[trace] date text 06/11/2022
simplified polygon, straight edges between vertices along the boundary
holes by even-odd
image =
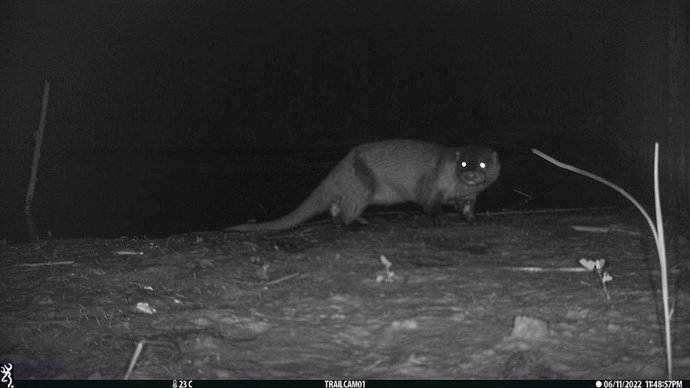
[[[597,381],[594,387],[601,388],[683,388],[683,380],[605,380],[603,381]]]

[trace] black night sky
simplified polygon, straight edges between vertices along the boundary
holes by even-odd
[[[1,238],[18,239],[25,235],[23,209],[45,78],[52,84],[33,212],[40,231],[58,237],[166,236],[175,233],[217,229],[252,218],[266,220],[293,209],[353,145],[376,140],[408,137],[447,145],[480,144],[497,149],[503,163],[502,178],[480,198],[478,211],[616,205],[623,203],[617,194],[545,163],[528,152],[534,146],[619,182],[626,180],[609,169],[611,137],[606,130],[610,102],[619,92],[612,87],[625,46],[620,45],[642,11],[617,8],[637,2],[564,1],[362,1],[333,0],[265,1],[19,1],[0,2],[0,196]]]

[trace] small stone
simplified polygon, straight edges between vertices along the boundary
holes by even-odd
[[[611,332],[616,332],[620,330],[621,328],[621,326],[617,324],[611,323],[610,322],[607,326],[607,330]]]
[[[213,322],[209,319],[205,317],[198,317],[193,319],[192,318],[192,322],[195,326],[203,328],[212,326]]]
[[[569,309],[566,313],[566,318],[571,319],[577,320],[581,320],[587,318],[590,314],[590,310],[586,308],[582,309],[578,308],[579,309]]]
[[[525,316],[515,316],[513,328],[511,335],[512,338],[527,339],[542,339],[548,336],[548,332],[549,330],[547,322],[542,320]]]
[[[419,324],[416,320],[412,319],[408,319],[404,320],[401,320],[392,322],[391,328],[394,330],[414,330],[418,329]]]

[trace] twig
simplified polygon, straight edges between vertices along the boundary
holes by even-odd
[[[35,139],[35,145],[28,189],[25,200],[25,206],[24,210],[25,214],[28,234],[30,239],[37,239],[38,235],[37,228],[34,222],[31,212],[31,208],[37,177],[37,172],[45,127],[47,112],[50,87],[50,82],[45,79],[42,103],[42,107],[38,131],[34,133]]]
[[[297,272],[274,280],[264,283],[266,285],[273,285],[290,279],[297,276],[301,275],[301,273],[299,272]]]
[[[141,353],[143,349],[143,347],[146,342],[146,340],[141,340],[137,345],[125,375],[124,376],[124,380],[128,380]]]
[[[293,278],[302,274],[300,271],[296,273],[290,274],[274,280],[266,282],[267,281],[258,281],[260,282],[242,280],[238,279],[230,278],[224,280],[240,284],[255,285],[262,286],[273,285]]]
[[[588,270],[584,268],[578,267],[565,267],[557,268],[535,267],[499,267],[498,269],[521,272],[551,272],[555,273],[560,272],[588,272]]]
[[[123,380],[128,380],[132,373],[137,361],[140,356],[143,349],[144,345],[148,344],[155,345],[174,346],[172,343],[160,341],[155,341],[145,339],[138,342],[133,355]]]
[[[66,265],[70,265],[75,263],[75,261],[62,261],[58,262],[54,262],[32,263],[22,263],[13,265],[13,267],[38,267],[45,266]]]

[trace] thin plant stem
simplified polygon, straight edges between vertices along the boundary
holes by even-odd
[[[654,188],[655,200],[656,228],[651,218],[642,206],[629,194],[623,189],[609,181],[594,174],[565,163],[561,162],[550,156],[534,148],[530,151],[559,167],[585,176],[605,184],[614,189],[620,193],[633,203],[646,219],[652,232],[658,252],[661,274],[662,301],[664,312],[664,323],[666,354],[667,372],[667,378],[672,380],[672,350],[670,320],[671,316],[669,304],[667,265],[663,224],[660,204],[660,200],[658,176],[658,156],[659,144],[655,141],[654,170]]]
[[[37,178],[37,173],[45,129],[46,120],[50,87],[50,82],[45,80],[44,85],[44,89],[42,101],[42,106],[38,130],[34,133],[35,139],[35,144],[29,183],[25,199],[25,205],[24,209],[28,235],[30,239],[38,239],[38,231],[34,221],[31,209]]]
[[[609,181],[594,174],[568,164],[561,162],[550,156],[538,150],[533,148],[532,152],[559,167],[585,176],[605,184],[619,192],[634,204],[643,215],[647,221],[652,231],[657,248],[659,244],[656,229],[651,218],[641,205],[630,195],[620,187]]]
[[[667,376],[670,381],[672,378],[672,354],[671,337],[669,299],[668,284],[667,265],[662,214],[660,203],[659,182],[658,166],[659,162],[659,143],[655,141],[654,170],[654,183],[655,205],[657,228],[657,247],[659,255],[661,276],[662,296],[664,311],[665,335],[667,366]]]

